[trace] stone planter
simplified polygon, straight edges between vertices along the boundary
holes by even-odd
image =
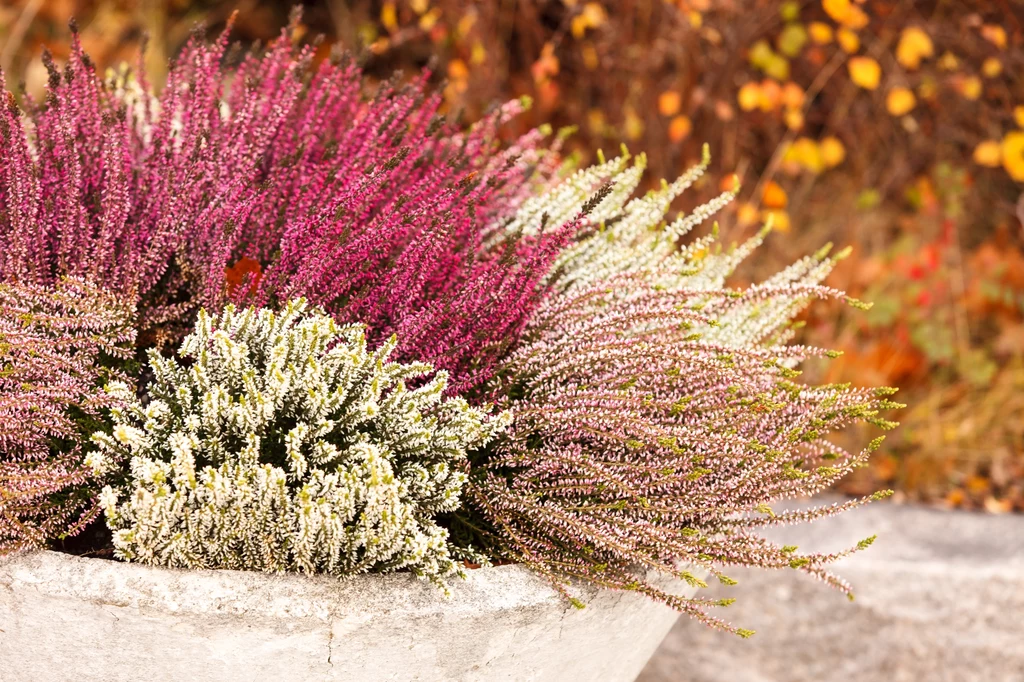
[[[0,678],[19,682],[98,681],[275,682],[325,680],[356,682],[451,682],[505,680],[512,682],[632,682],[675,621],[676,612],[633,594],[591,590],[582,595],[589,606],[581,610],[569,606],[544,581],[519,565],[472,570],[467,581],[456,581],[450,600],[429,584],[407,575],[365,576],[349,579],[223,571],[176,571],[40,551],[0,559]]]

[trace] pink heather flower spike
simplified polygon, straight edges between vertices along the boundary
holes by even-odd
[[[53,284],[0,285],[0,411],[0,551],[44,546],[46,541],[62,535],[73,535],[96,515],[95,487],[83,466],[81,443],[89,437],[104,409],[113,404],[101,387],[107,378],[122,378],[118,372],[104,368],[108,360],[124,360],[130,355],[135,333],[129,322],[131,310],[114,294],[100,292],[78,280],[66,279]]]

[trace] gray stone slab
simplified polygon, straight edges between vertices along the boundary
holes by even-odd
[[[711,630],[684,618],[679,621],[636,682],[1024,682],[1024,516],[996,516],[878,503],[809,525],[775,530],[776,539],[809,550],[836,550],[877,532],[879,538],[871,548],[836,565],[836,571],[853,584],[857,600],[851,603],[840,594],[796,571],[762,572],[736,569],[731,575],[741,583],[734,587],[713,587],[707,592],[739,600],[725,612],[732,623],[758,631],[749,641]]]

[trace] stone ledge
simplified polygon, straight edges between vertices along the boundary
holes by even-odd
[[[636,682],[1021,682],[1024,678],[1024,517],[996,516],[878,503],[805,526],[772,530],[777,540],[809,550],[835,550],[877,533],[879,538],[870,549],[836,564],[836,572],[851,582],[857,597],[851,604],[842,595],[795,571],[776,572],[736,571],[730,575],[741,582],[736,587],[712,587],[715,597],[734,596],[738,601],[724,613],[732,623],[758,631],[749,641],[709,630],[682,618]]]

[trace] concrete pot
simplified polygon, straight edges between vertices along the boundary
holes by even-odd
[[[544,581],[521,566],[505,566],[469,571],[469,579],[453,584],[454,597],[447,599],[432,585],[403,574],[363,576],[347,579],[225,571],[177,571],[43,551],[0,558],[0,679],[23,682],[90,681],[275,682],[325,680],[352,682],[447,682],[507,680],[514,682],[632,682],[677,618],[676,612],[631,593],[584,590],[585,610],[570,607]]]

